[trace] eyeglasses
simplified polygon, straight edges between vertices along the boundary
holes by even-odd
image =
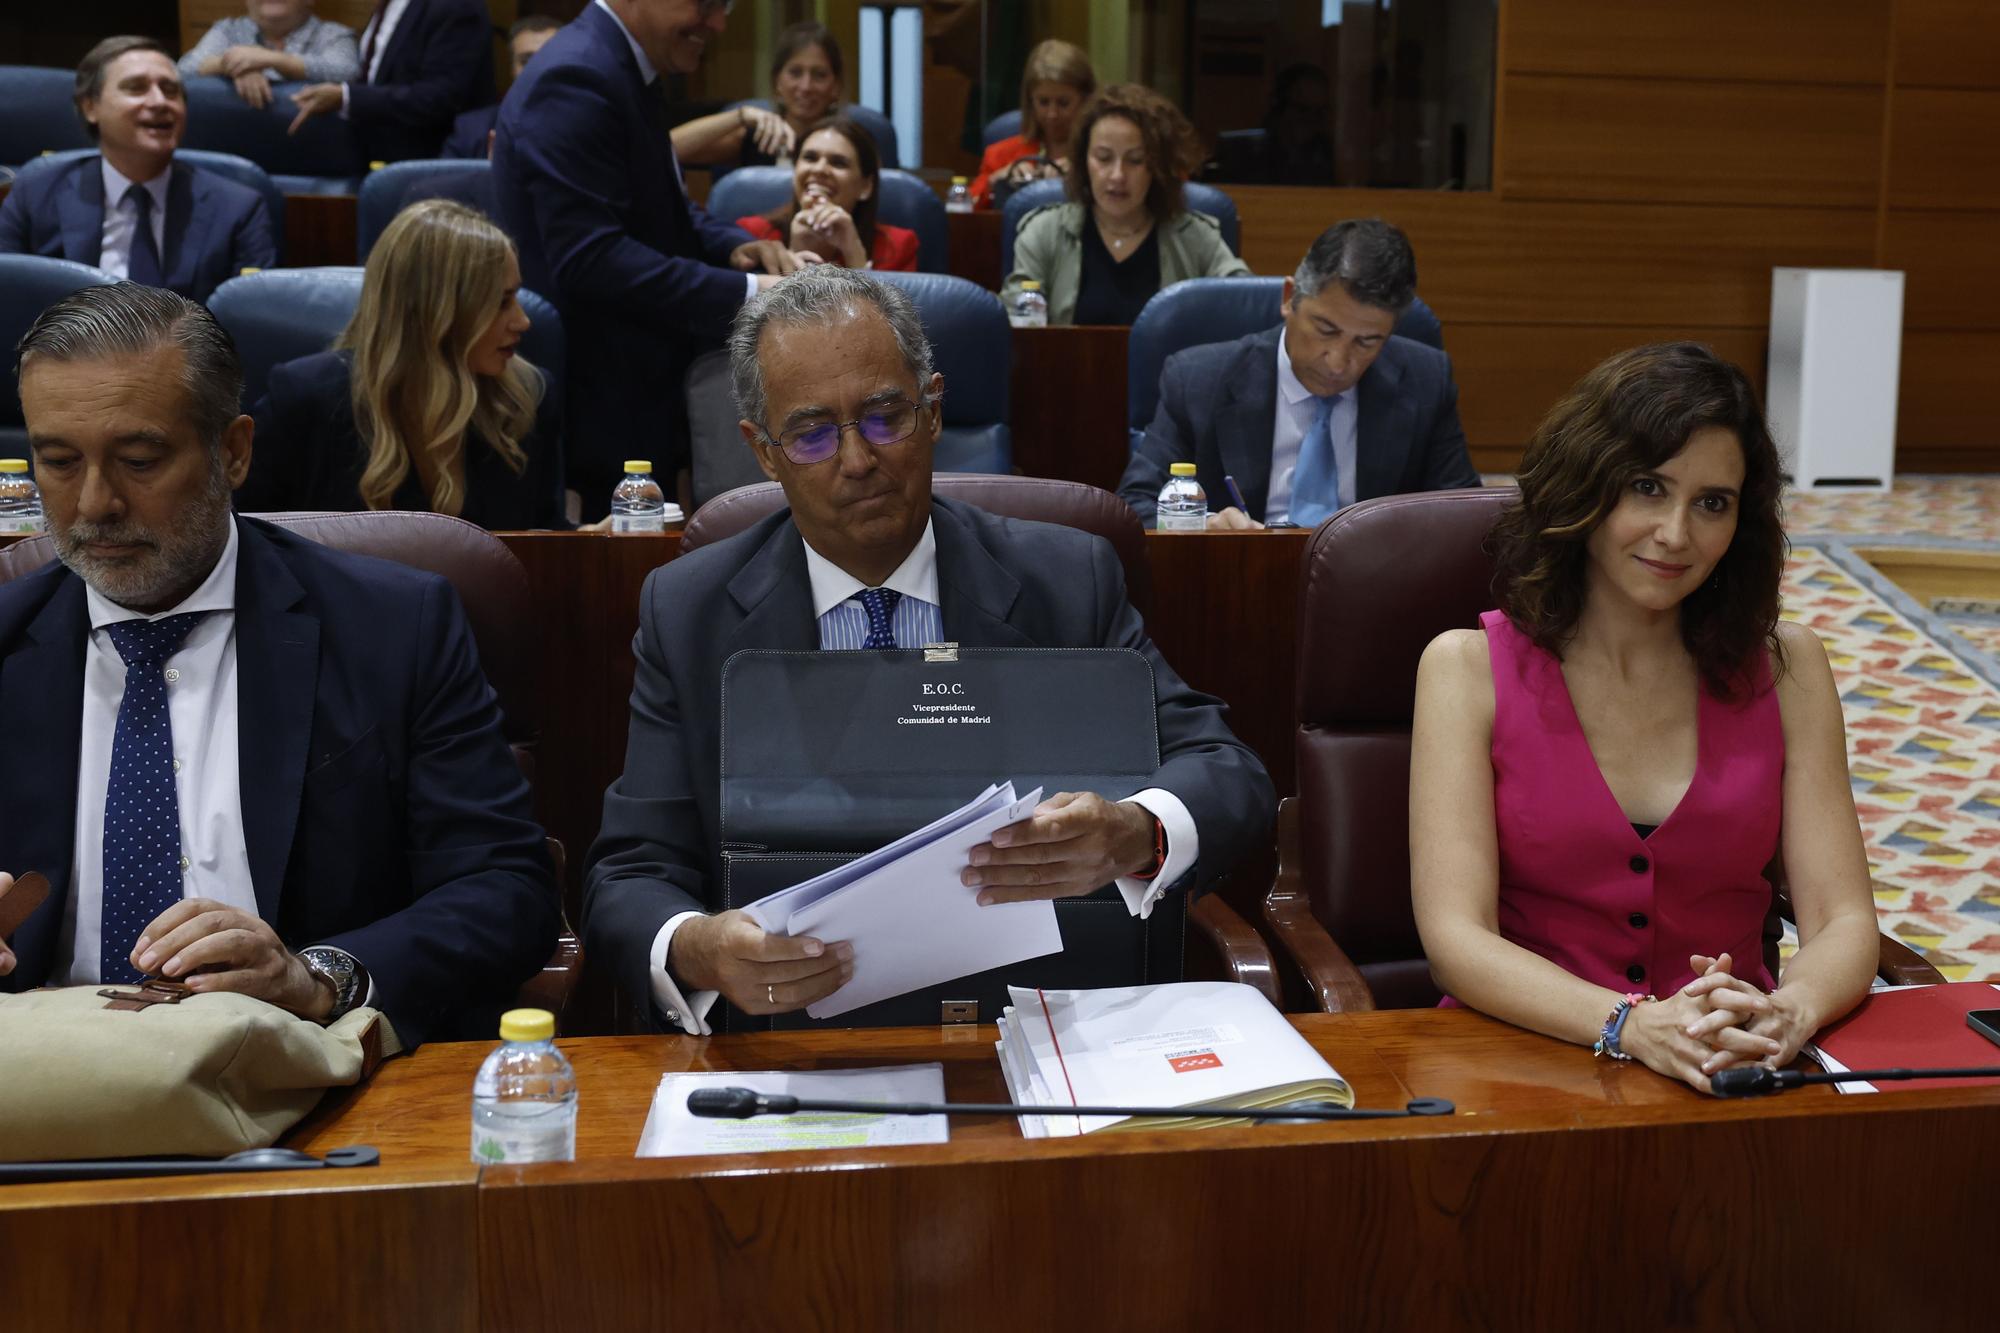
[[[698,17],[704,20],[711,18],[718,14],[726,15],[732,12],[734,0],[699,0],[698,7]]]
[[[824,461],[837,453],[842,433],[849,427],[856,428],[864,440],[875,448],[886,448],[909,438],[916,429],[919,410],[930,405],[897,400],[849,422],[824,422],[792,428],[775,437],[766,434],[765,438],[780,447],[790,461],[797,465],[808,466]]]

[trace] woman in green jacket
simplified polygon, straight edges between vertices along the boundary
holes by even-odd
[[[1049,306],[1049,324],[1130,324],[1148,299],[1160,288],[1188,278],[1247,274],[1250,270],[1225,244],[1216,218],[1186,209],[1181,185],[1200,160],[1194,132],[1178,108],[1140,84],[1118,84],[1103,89],[1080,113],[1073,134],[1066,184],[1071,202],[1038,209],[1024,217],[1015,243],[1014,266],[1001,293],[1010,310],[1023,282],[1038,281]]]

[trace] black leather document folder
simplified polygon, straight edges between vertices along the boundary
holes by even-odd
[[[1153,677],[1145,657],[1127,649],[938,649],[904,652],[740,652],[725,664],[722,689],[721,796],[725,903],[735,909],[875,849],[958,808],[993,783],[1011,780],[1018,792],[1093,791],[1116,801],[1144,788],[1160,765]],[[801,1012],[771,1018],[746,1016],[724,1005],[718,1011],[726,1031],[781,1027],[921,1025],[995,1020],[1007,1002],[1007,985],[1098,988],[1179,980],[1185,896],[1170,892],[1144,921],[1134,917],[1113,885],[1055,903],[1064,952],[867,1006],[821,1024]]]

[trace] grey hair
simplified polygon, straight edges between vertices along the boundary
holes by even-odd
[[[182,375],[196,432],[211,451],[218,448],[229,425],[239,416],[243,382],[241,364],[230,335],[206,308],[170,291],[126,282],[85,287],[43,310],[17,345],[16,380],[36,361],[62,363],[149,352],[167,342],[184,352]]]
[[[1401,315],[1415,300],[1417,277],[1413,251],[1405,234],[1393,224],[1379,219],[1349,219],[1331,226],[1314,241],[1293,277],[1296,296],[1313,297],[1337,277],[1348,295],[1361,303]]]
[[[937,396],[928,390],[933,373],[932,351],[913,301],[898,285],[827,263],[804,268],[746,302],[735,318],[728,345],[735,402],[740,416],[765,428],[768,400],[758,351],[767,325],[831,327],[857,317],[863,309],[873,307],[885,320],[918,387],[919,403],[935,402]]]

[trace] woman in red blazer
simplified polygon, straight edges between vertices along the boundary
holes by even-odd
[[[845,116],[836,115],[821,122],[804,137],[794,165],[794,200],[767,215],[738,218],[736,223],[757,239],[781,241],[794,251],[811,252],[825,261],[851,268],[916,271],[918,260],[918,239],[914,231],[876,222],[880,178],[877,148],[867,131]]]
[[[995,197],[993,186],[1003,182],[1010,190],[1040,178],[1058,178],[1066,172],[1072,130],[1078,111],[1096,90],[1095,76],[1087,55],[1078,47],[1056,38],[1038,43],[1024,66],[1020,98],[1021,132],[987,146],[970,191],[976,207],[996,207],[1002,200]]]

